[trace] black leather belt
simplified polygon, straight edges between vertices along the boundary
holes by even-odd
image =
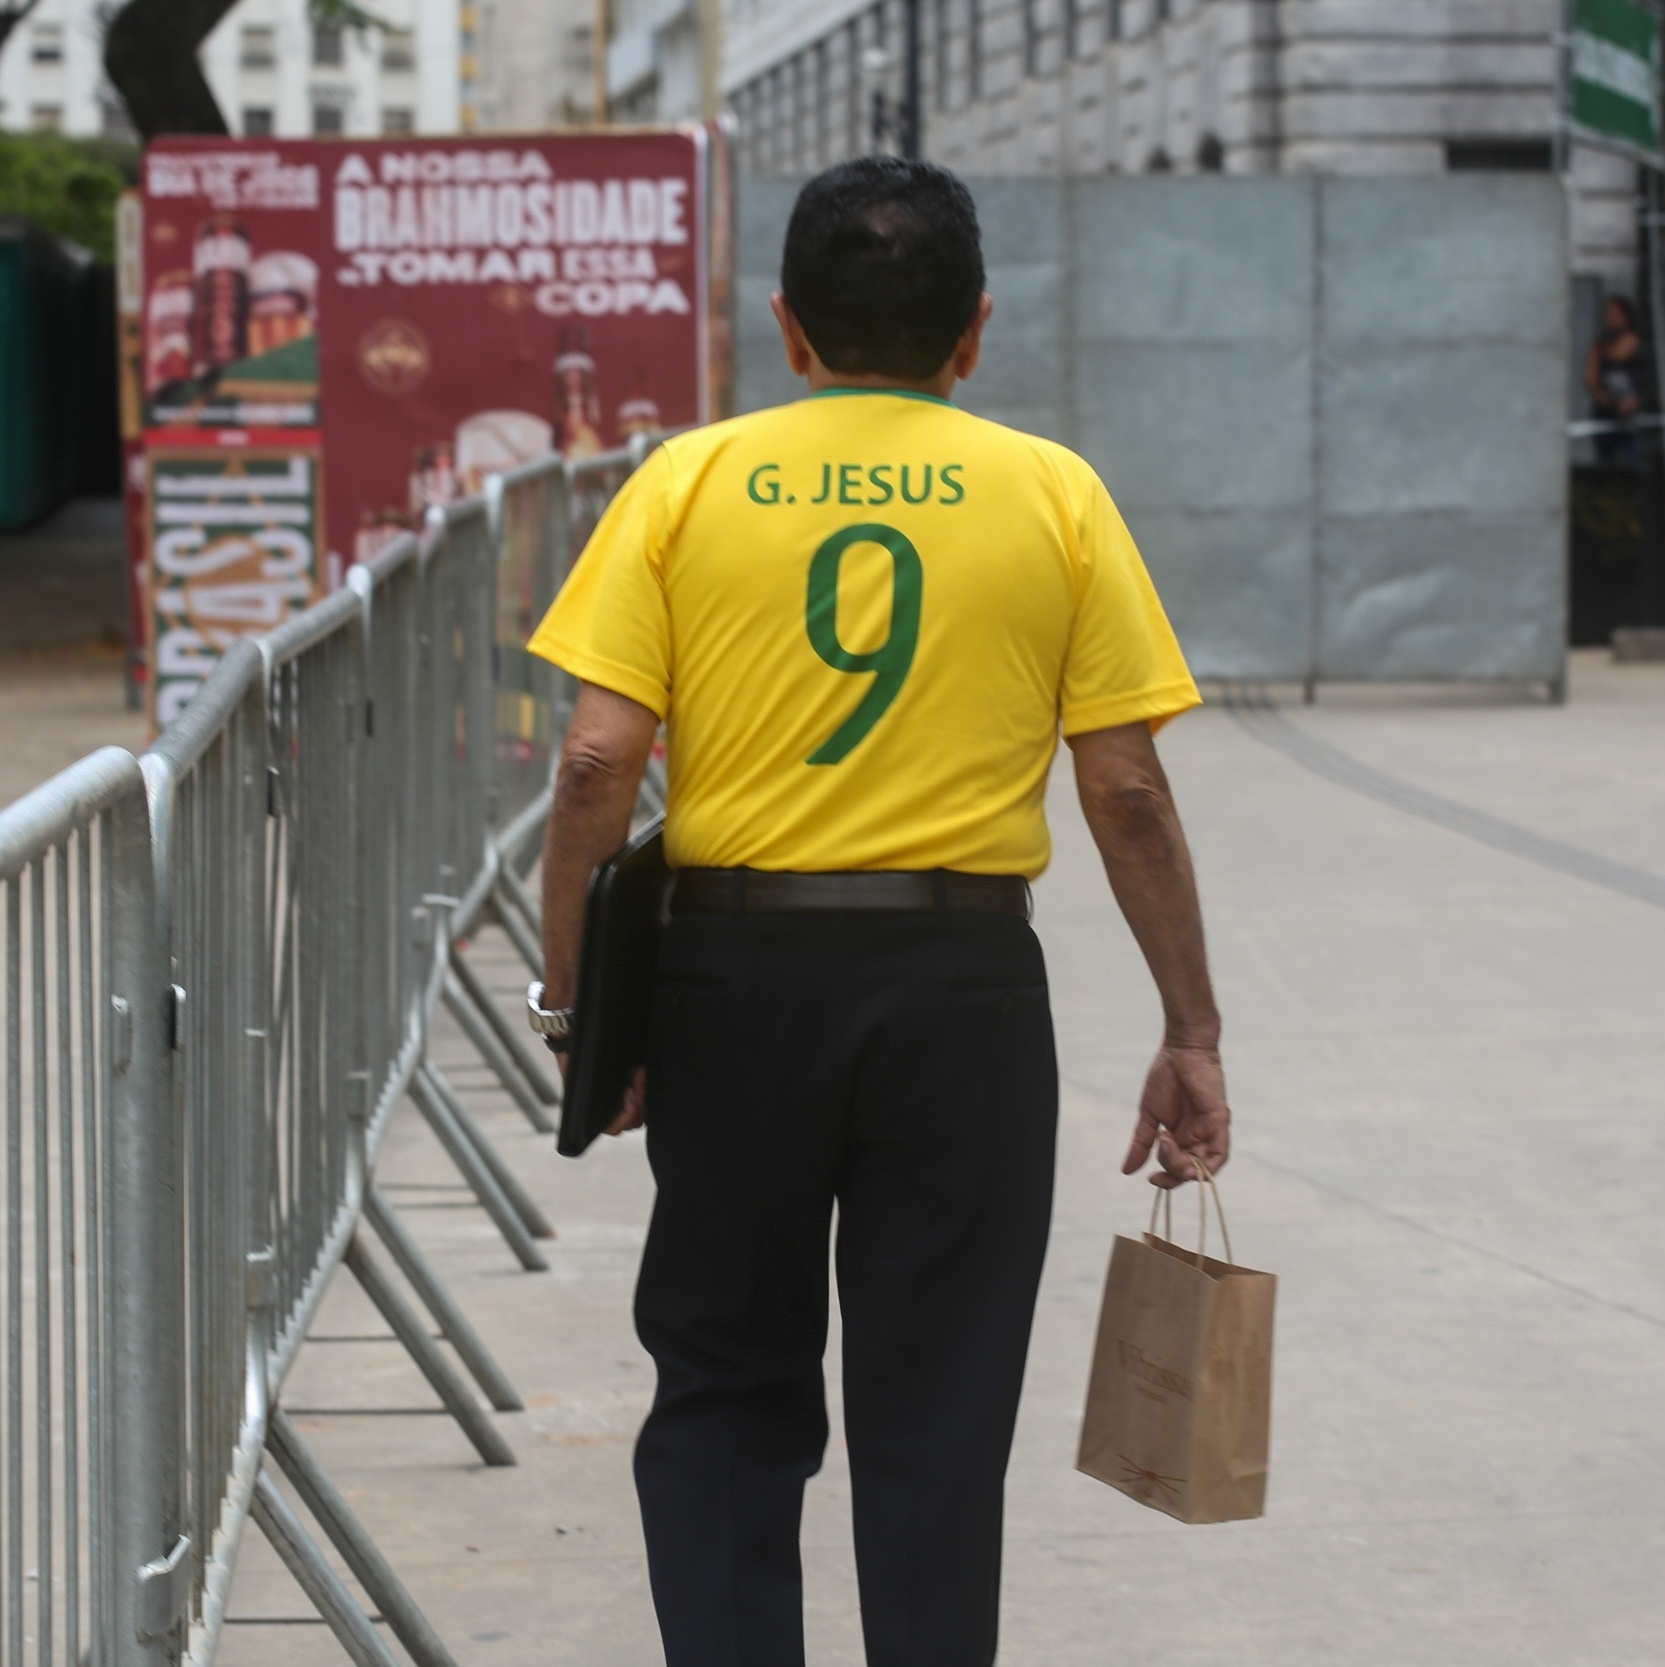
[[[981,912],[1030,918],[1029,883],[1022,876],[970,874],[947,870],[801,873],[753,869],[682,869],[676,875],[670,907],[673,915],[691,913],[799,913]]]

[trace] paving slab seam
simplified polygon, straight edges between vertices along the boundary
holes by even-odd
[[[1400,811],[1491,848],[1658,908],[1665,908],[1665,877],[1612,860],[1406,782],[1360,761],[1343,750],[1304,731],[1276,710],[1263,684],[1227,684],[1223,703],[1245,733],[1260,743],[1278,751],[1316,775]]]
[[[1236,1163],[1260,1164],[1330,1197],[1358,1207],[1379,1218],[1515,1271],[1553,1288],[1613,1312],[1640,1320],[1654,1328],[1665,1329],[1665,1316],[1654,1315],[1565,1280],[1519,1260],[1432,1225],[1419,1222],[1284,1163],[1255,1152],[1240,1142],[1234,1143],[1232,1158]],[[1061,1071],[1059,1081],[1078,1091],[1124,1110],[1122,1100],[1102,1086]]]
[[[1418,1221],[1239,1145],[1234,1148],[1233,1159],[1263,1166],[1336,1199],[1355,1205],[1375,1216],[1527,1276],[1543,1284],[1607,1310],[1633,1318],[1655,1328],[1665,1330],[1665,1318],[1602,1295],[1431,1224]]]

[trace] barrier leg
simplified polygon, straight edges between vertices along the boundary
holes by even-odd
[[[419,1067],[410,1085],[411,1097],[524,1268],[530,1271],[545,1271],[549,1264],[532,1239],[541,1228],[543,1237],[554,1236],[546,1220],[515,1182],[518,1204],[501,1183],[503,1177],[514,1181],[494,1149],[476,1132],[472,1139],[454,1113],[460,1107],[431,1066]],[[530,1223],[521,1212],[522,1205],[532,1218]]]
[[[377,1633],[340,1578],[318,1550],[272,1480],[263,1473],[257,1476],[251,1503],[252,1516],[282,1560],[357,1667],[400,1667],[395,1656]]]
[[[365,1218],[375,1230],[412,1289],[433,1317],[496,1411],[522,1411],[525,1405],[451,1294],[445,1288],[412,1236],[389,1204],[378,1185],[372,1182],[365,1196]]]
[[[499,868],[496,885],[510,906],[514,908],[535,935],[541,931],[541,912],[525,882],[512,863],[504,861]]]
[[[535,976],[542,977],[543,957],[536,926],[516,906],[503,895],[503,883],[501,875],[492,895],[491,902],[495,916],[523,960]]]
[[[452,1119],[475,1150],[516,1214],[534,1238],[553,1239],[556,1231],[527,1192],[512,1168],[507,1164],[439,1068],[430,1062],[423,1068],[430,1086],[443,1102]]]
[[[450,949],[449,965],[462,987],[511,1056],[522,1076],[545,1105],[556,1105],[559,1100],[559,1090],[548,1076],[534,1053],[524,1021],[518,1030],[510,1024],[492,1000],[476,972],[460,949],[454,943]]]
[[[273,1408],[268,1427],[266,1449],[419,1667],[457,1667],[455,1659],[351,1510],[348,1503],[301,1440],[291,1420],[281,1408]]]
[[[443,986],[443,1000],[468,1038],[539,1133],[554,1133],[554,1128],[538,1095],[521,1074],[508,1051],[452,972],[447,970]]]
[[[503,1436],[473,1399],[465,1385],[430,1336],[424,1324],[369,1255],[361,1239],[356,1234],[347,1247],[344,1261],[485,1463],[494,1466],[514,1465],[516,1459]]]

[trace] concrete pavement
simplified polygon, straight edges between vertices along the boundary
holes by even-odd
[[[1011,1477],[1003,1663],[1079,1667],[1122,1661],[1177,1667],[1645,1667],[1661,1655],[1654,1598],[1665,1556],[1665,1279],[1660,1256],[1665,909],[1342,784],[1324,751],[1293,756],[1217,703],[1168,729],[1161,740],[1202,873],[1237,1122],[1237,1153],[1223,1183],[1238,1259],[1281,1275],[1269,1515],[1258,1523],[1184,1529],[1072,1471],[1092,1326],[1110,1237],[1143,1224],[1146,1190],[1116,1173],[1158,1016],[1148,981],[1105,888],[1062,770],[1054,788],[1055,865],[1038,891],[1065,1085],[1057,1213]],[[627,1311],[651,1190],[639,1139],[605,1143],[578,1165],[555,1158],[451,1036],[440,1057],[558,1228],[548,1275],[521,1273],[414,1116],[393,1125],[381,1176],[529,1404],[498,1421],[521,1458],[516,1470],[484,1470],[346,1276],[339,1277],[284,1396],[301,1428],[465,1665],[643,1667],[659,1660],[629,1479],[630,1448],[651,1384]],[[1665,880],[1665,670],[1579,657],[1564,709],[1456,690],[1325,693],[1316,709],[1280,706],[1280,721],[1386,777],[1506,824]],[[254,1531],[249,1532],[221,1660],[228,1667],[333,1663],[344,1658]],[[811,1663],[853,1667],[861,1661],[842,1454],[836,1436],[805,1513]],[[525,975],[489,933],[476,962],[511,1009]]]

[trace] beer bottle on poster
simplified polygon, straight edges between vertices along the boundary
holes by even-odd
[[[317,285],[317,266],[310,258],[298,253],[280,250],[254,260],[250,269],[248,351],[255,356],[278,349],[313,333]]]
[[[621,436],[627,439],[634,435],[657,432],[662,425],[658,403],[650,396],[647,372],[643,367],[636,367],[629,378],[627,396],[618,409],[617,420]]]
[[[193,374],[202,378],[247,356],[250,249],[248,234],[242,224],[231,216],[213,216],[199,225],[193,263],[195,284]]]
[[[152,286],[146,309],[144,386],[146,394],[152,396],[168,385],[186,381],[192,374],[192,339],[193,287],[191,273],[181,270],[160,274]]]
[[[582,325],[569,325],[561,330],[554,367],[557,449],[566,457],[586,457],[598,454],[603,448],[600,432],[600,403],[596,387],[595,362],[589,351],[587,330]]]

